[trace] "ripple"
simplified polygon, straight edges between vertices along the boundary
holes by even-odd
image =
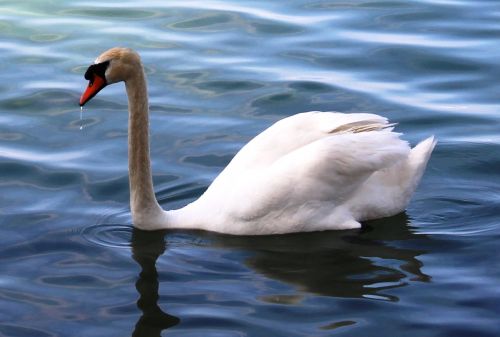
[[[259,299],[263,301],[274,304],[298,305],[304,300],[304,296],[300,295],[290,295],[272,294],[274,295],[269,295],[263,296]]]
[[[53,286],[57,286],[73,288],[102,288],[111,287],[112,285],[110,282],[99,278],[99,277],[91,275],[71,275],[69,276],[45,276],[40,278],[40,281],[45,284]]]
[[[115,248],[130,248],[133,229],[130,225],[114,224],[99,224],[84,228],[82,232],[83,237],[88,241],[94,244],[106,247]]]
[[[234,91],[238,92],[249,91],[255,90],[263,87],[264,85],[256,82],[246,81],[232,81],[227,80],[223,81],[204,81],[195,83],[195,85],[198,89],[211,92],[213,94],[225,94],[230,93]]]
[[[44,153],[43,151],[15,149],[10,147],[6,147],[0,146],[0,152],[4,157],[12,160],[16,160],[29,162],[33,162],[46,163],[48,164],[68,161],[69,162],[86,155],[87,151],[66,151],[57,153],[47,152]]]
[[[127,175],[121,175],[110,179],[102,180],[94,182],[88,184],[87,192],[92,199],[99,202],[108,201],[114,201],[126,203],[129,195],[129,180]]]
[[[2,22],[4,21],[0,22],[0,32],[5,34],[6,33],[11,33],[14,28],[14,25],[7,23],[9,22]]]
[[[275,93],[277,94],[273,94],[263,97],[262,97],[252,103],[255,106],[272,104],[279,103],[285,103],[292,99],[294,95],[293,93]]]
[[[365,31],[359,32],[350,30],[352,31],[336,32],[339,36],[351,41],[355,40],[364,43],[378,44],[399,45],[405,45],[429,48],[445,49],[446,48],[471,48],[485,46],[487,42],[475,39],[451,39],[439,38],[428,35],[413,34],[407,33],[392,33],[370,32]]]
[[[191,199],[198,198],[206,190],[207,186],[196,183],[190,183],[176,184],[175,186],[171,186],[163,189],[157,192],[157,197],[160,202],[170,202],[168,203],[183,201]]]
[[[30,39],[35,42],[40,42],[45,43],[57,41],[61,40],[67,37],[67,35],[63,34],[36,34],[30,36]]]
[[[18,337],[25,336],[29,336],[50,337],[54,337],[58,335],[56,334],[45,330],[33,328],[28,327],[19,325],[11,324],[6,324],[2,323],[0,326],[0,331],[3,336],[14,336]]]
[[[255,22],[251,24],[252,32],[259,35],[259,36],[263,34],[268,35],[287,35],[298,34],[302,32],[305,28],[299,26],[295,26],[289,23],[285,25],[286,24],[280,23],[282,24],[278,24],[271,22]]]
[[[25,136],[25,135],[21,133],[11,132],[0,132],[0,140],[7,141],[18,141],[26,137]]]
[[[174,23],[170,27],[174,28],[187,29],[195,29],[212,26],[219,25],[231,22],[233,18],[227,14],[215,13],[212,14],[204,15],[204,16]]]
[[[308,81],[296,81],[289,84],[289,87],[295,89],[295,90],[304,91],[315,93],[324,93],[332,91],[332,87],[326,84],[320,82]]]
[[[183,162],[190,163],[207,167],[223,167],[227,166],[234,156],[233,154],[222,155],[212,154],[207,155],[195,156],[188,156],[182,159]]]
[[[123,248],[140,247],[148,249],[144,244],[152,240],[156,241],[160,238],[169,249],[188,247],[205,247],[211,245],[211,241],[210,237],[198,236],[194,230],[192,235],[189,231],[180,230],[178,231],[172,230],[167,234],[166,230],[149,231],[145,231],[134,228],[132,225],[114,224],[100,224],[86,227],[82,230],[82,235],[87,241],[97,245],[110,248]]]
[[[133,10],[128,9],[112,8],[104,8],[102,7],[98,9],[88,8],[67,9],[59,12],[59,15],[70,15],[83,16],[95,18],[98,17],[107,18],[112,17],[116,19],[131,19],[136,20],[141,19],[152,18],[158,16],[158,13],[154,11],[148,11],[135,9]]]
[[[320,329],[325,330],[331,330],[338,329],[340,328],[349,326],[354,325],[358,322],[350,320],[345,320],[343,321],[339,321],[320,327]]]

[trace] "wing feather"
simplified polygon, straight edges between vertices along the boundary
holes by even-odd
[[[323,138],[299,148],[281,157],[268,167],[248,171],[244,181],[233,179],[234,192],[229,201],[229,208],[237,212],[236,216],[240,218],[250,218],[254,220],[277,210],[304,209],[303,205],[319,205],[323,203],[327,204],[330,210],[348,200],[370,175],[379,170],[391,166],[407,157],[409,152],[409,147],[407,143],[399,139],[399,134],[386,130],[358,133],[346,133],[333,135]],[[238,205],[232,204],[232,200],[238,200]]]
[[[277,122],[257,136],[244,146],[227,167],[228,170],[235,169],[239,170],[261,168],[270,165],[282,157],[306,145],[335,134],[344,133],[356,133],[383,129],[392,127],[393,124],[389,124],[386,118],[373,114],[362,113],[352,114],[348,114],[333,112],[315,112],[301,113],[288,117]]]

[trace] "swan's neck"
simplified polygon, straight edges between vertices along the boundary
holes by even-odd
[[[155,197],[152,180],[149,147],[149,114],[147,89],[144,71],[142,67],[134,76],[125,82],[129,103],[129,118],[128,141],[130,197],[130,203],[133,221],[137,227],[146,229],[151,226],[158,225],[154,222],[162,221],[163,213]]]

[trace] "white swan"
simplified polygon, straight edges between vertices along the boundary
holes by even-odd
[[[100,55],[88,69],[84,77],[90,82],[80,100],[81,107],[108,84],[124,81],[129,101],[129,158],[130,204],[134,226],[146,230],[173,228],[194,228],[240,235],[250,235],[360,228],[360,221],[395,215],[405,209],[423,173],[436,142],[432,136],[412,149],[392,131],[393,127],[386,119],[377,115],[364,113],[348,114],[332,112],[306,112],[282,119],[257,136],[244,146],[199,199],[181,209],[168,211],[162,210],[154,196],[149,153],[148,100],[145,76],[139,55],[131,49],[113,48]]]

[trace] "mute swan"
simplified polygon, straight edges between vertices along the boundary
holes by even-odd
[[[431,136],[412,149],[393,131],[393,124],[389,124],[386,118],[374,114],[362,113],[346,114],[334,112],[306,112],[282,119],[257,136],[241,149],[200,198],[181,209],[168,211],[162,210],[154,195],[149,152],[148,97],[145,75],[140,57],[135,51],[127,48],[113,48],[100,55],[84,74],[89,83],[80,100],[81,107],[108,84],[124,81],[128,97],[129,111],[128,139],[130,204],[134,227],[146,230],[173,228],[199,229],[241,235],[276,234],[294,232],[361,228],[360,221],[390,216],[403,212],[423,173],[436,142]]]

